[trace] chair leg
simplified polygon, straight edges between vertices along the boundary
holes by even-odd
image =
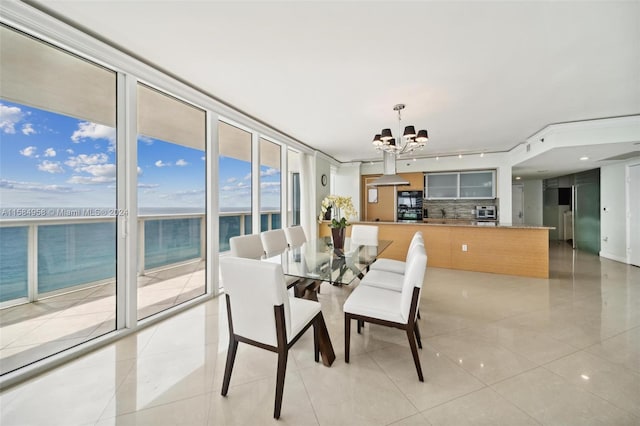
[[[361,334],[361,330],[363,326],[363,321],[362,321],[358,319],[357,322],[357,333],[360,334]]]
[[[421,349],[422,349],[421,337],[418,324],[416,321],[414,324],[414,331],[416,338],[418,347]]]
[[[288,355],[288,350],[285,346],[284,348],[279,348],[278,357],[277,377],[276,386],[276,391],[274,411],[274,418],[279,419],[281,411],[282,402],[283,398],[283,393],[286,370]]]
[[[350,347],[350,318],[346,313],[345,315],[345,363],[349,363]]]
[[[417,318],[420,319],[421,319],[420,311],[418,308],[417,313]]]
[[[415,365],[418,375],[420,381],[424,383],[423,375],[421,367],[417,348],[416,343],[413,327],[407,327],[406,331],[414,361]]]
[[[221,394],[222,396],[226,396],[228,391],[229,386],[233,367],[234,365],[238,344],[238,342],[232,334],[229,338],[229,344],[225,369],[222,389]]]
[[[316,319],[313,324],[313,329],[314,351],[314,356],[315,362],[319,362],[319,329],[320,325],[318,320]]]

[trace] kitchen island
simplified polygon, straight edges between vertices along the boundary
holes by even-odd
[[[428,257],[428,265],[434,267],[542,278],[549,278],[549,244],[548,233],[551,228],[547,227],[468,221],[442,221],[434,223],[427,223],[365,222],[352,222],[352,224],[374,225],[379,227],[379,239],[392,240],[393,244],[384,251],[383,257],[404,261],[411,238],[416,231],[422,232]],[[319,236],[331,236],[328,222],[324,222],[319,225]],[[350,226],[346,233],[350,236]]]

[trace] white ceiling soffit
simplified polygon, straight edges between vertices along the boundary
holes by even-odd
[[[545,179],[579,172],[597,168],[622,161],[623,160],[610,158],[640,150],[640,142],[621,142],[615,143],[554,148],[540,154],[513,167],[511,175],[527,179]],[[579,158],[588,158],[583,161]]]
[[[205,150],[206,130],[206,116],[205,111],[144,85],[138,84],[138,133],[160,140],[182,145],[203,151]]]
[[[374,134],[384,127],[397,128],[393,104],[406,103],[402,123],[428,129],[430,140],[419,157],[458,153],[507,151],[550,123],[638,114],[640,107],[640,1],[610,1],[434,2],[424,1],[318,2],[119,1],[34,1],[77,27],[88,31],[291,136],[341,161],[380,159],[370,144]],[[380,30],[400,25],[398,31]]]
[[[0,96],[6,100],[108,126],[115,127],[116,115],[116,74],[99,66],[13,30],[0,26]]]

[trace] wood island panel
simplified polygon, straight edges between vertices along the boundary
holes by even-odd
[[[361,223],[379,226],[379,239],[392,240],[393,244],[384,251],[382,257],[400,260],[405,260],[409,243],[415,231],[421,231],[424,237],[429,266],[472,271],[543,278],[549,278],[548,228],[505,226],[494,227],[447,224],[420,224],[373,222]],[[330,236],[330,228],[322,223],[319,227],[319,236]],[[467,244],[467,252],[462,251],[462,244]],[[350,227],[346,230],[349,237]]]

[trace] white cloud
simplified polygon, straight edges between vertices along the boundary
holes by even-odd
[[[260,176],[263,177],[268,176],[272,176],[276,175],[280,173],[280,170],[272,168],[269,168],[265,170],[260,172]]]
[[[226,181],[226,183],[233,183],[237,181],[237,178],[235,177],[230,177],[232,178],[228,178]]]
[[[83,176],[73,175],[66,183],[75,184],[89,185],[98,184],[109,183],[115,181],[115,178],[111,178],[106,176]]]
[[[96,123],[86,122],[82,122],[78,124],[78,129],[72,134],[71,139],[74,143],[79,143],[84,139],[90,139],[94,140],[99,139],[105,139],[109,141],[110,145],[110,151],[115,150],[116,130],[117,129]]]
[[[69,154],[74,154],[74,151],[71,149],[66,149],[66,153]]]
[[[250,185],[247,184],[242,182],[238,182],[237,184],[233,185],[226,185],[221,188],[222,191],[231,192],[242,192],[247,191],[250,189]]]
[[[175,165],[183,167],[188,165],[189,163],[183,159],[180,159],[176,161]]]
[[[28,136],[29,135],[34,134],[37,132],[33,128],[31,123],[25,123],[22,128],[22,130],[21,130],[23,134]]]
[[[138,141],[141,142],[145,143],[147,145],[152,145],[154,141],[153,139],[147,136],[141,135],[138,136]]]
[[[154,163],[156,167],[163,168],[161,167],[166,167],[171,165],[171,163],[165,163],[161,160],[159,160]]]
[[[48,185],[36,182],[24,182],[8,180],[4,179],[0,179],[0,188],[7,190],[26,191],[41,192],[45,192],[68,193],[75,192],[72,187],[67,186],[55,185]]]
[[[159,184],[152,184],[138,183],[138,188],[154,188],[159,187]]]
[[[96,177],[107,177],[115,179],[116,175],[116,164],[98,164],[96,165],[91,165],[85,166],[80,168],[81,171],[88,173]]]
[[[243,180],[250,180],[251,178],[251,173],[248,173],[248,174],[244,176]]]
[[[56,151],[52,148],[47,148],[44,153],[44,156],[47,157],[55,157],[56,155]]]
[[[36,157],[36,155],[37,147],[33,146],[29,146],[19,151],[20,154],[26,157],[30,157],[31,158]]]
[[[60,162],[56,162],[45,160],[38,165],[38,170],[54,174],[59,173],[64,173],[64,170],[61,165]]]
[[[116,181],[116,164],[89,164],[75,169],[76,172],[83,172],[89,174],[90,176],[73,175],[67,182],[67,183],[88,185],[110,183]]]
[[[15,126],[18,122],[22,120],[25,114],[17,107],[11,107],[1,104],[0,105],[0,128],[4,133],[11,134],[15,134]]]
[[[137,175],[139,176],[143,174],[143,171],[138,165],[137,170]]]
[[[79,169],[85,166],[106,163],[109,159],[107,154],[103,153],[98,153],[90,155],[82,154],[75,156],[69,157],[65,164],[71,167],[76,169],[76,171],[80,171]]]
[[[261,182],[260,184],[261,188],[267,188],[276,187],[280,187],[280,182]]]
[[[203,156],[202,155],[201,160],[205,161],[207,159]]]

